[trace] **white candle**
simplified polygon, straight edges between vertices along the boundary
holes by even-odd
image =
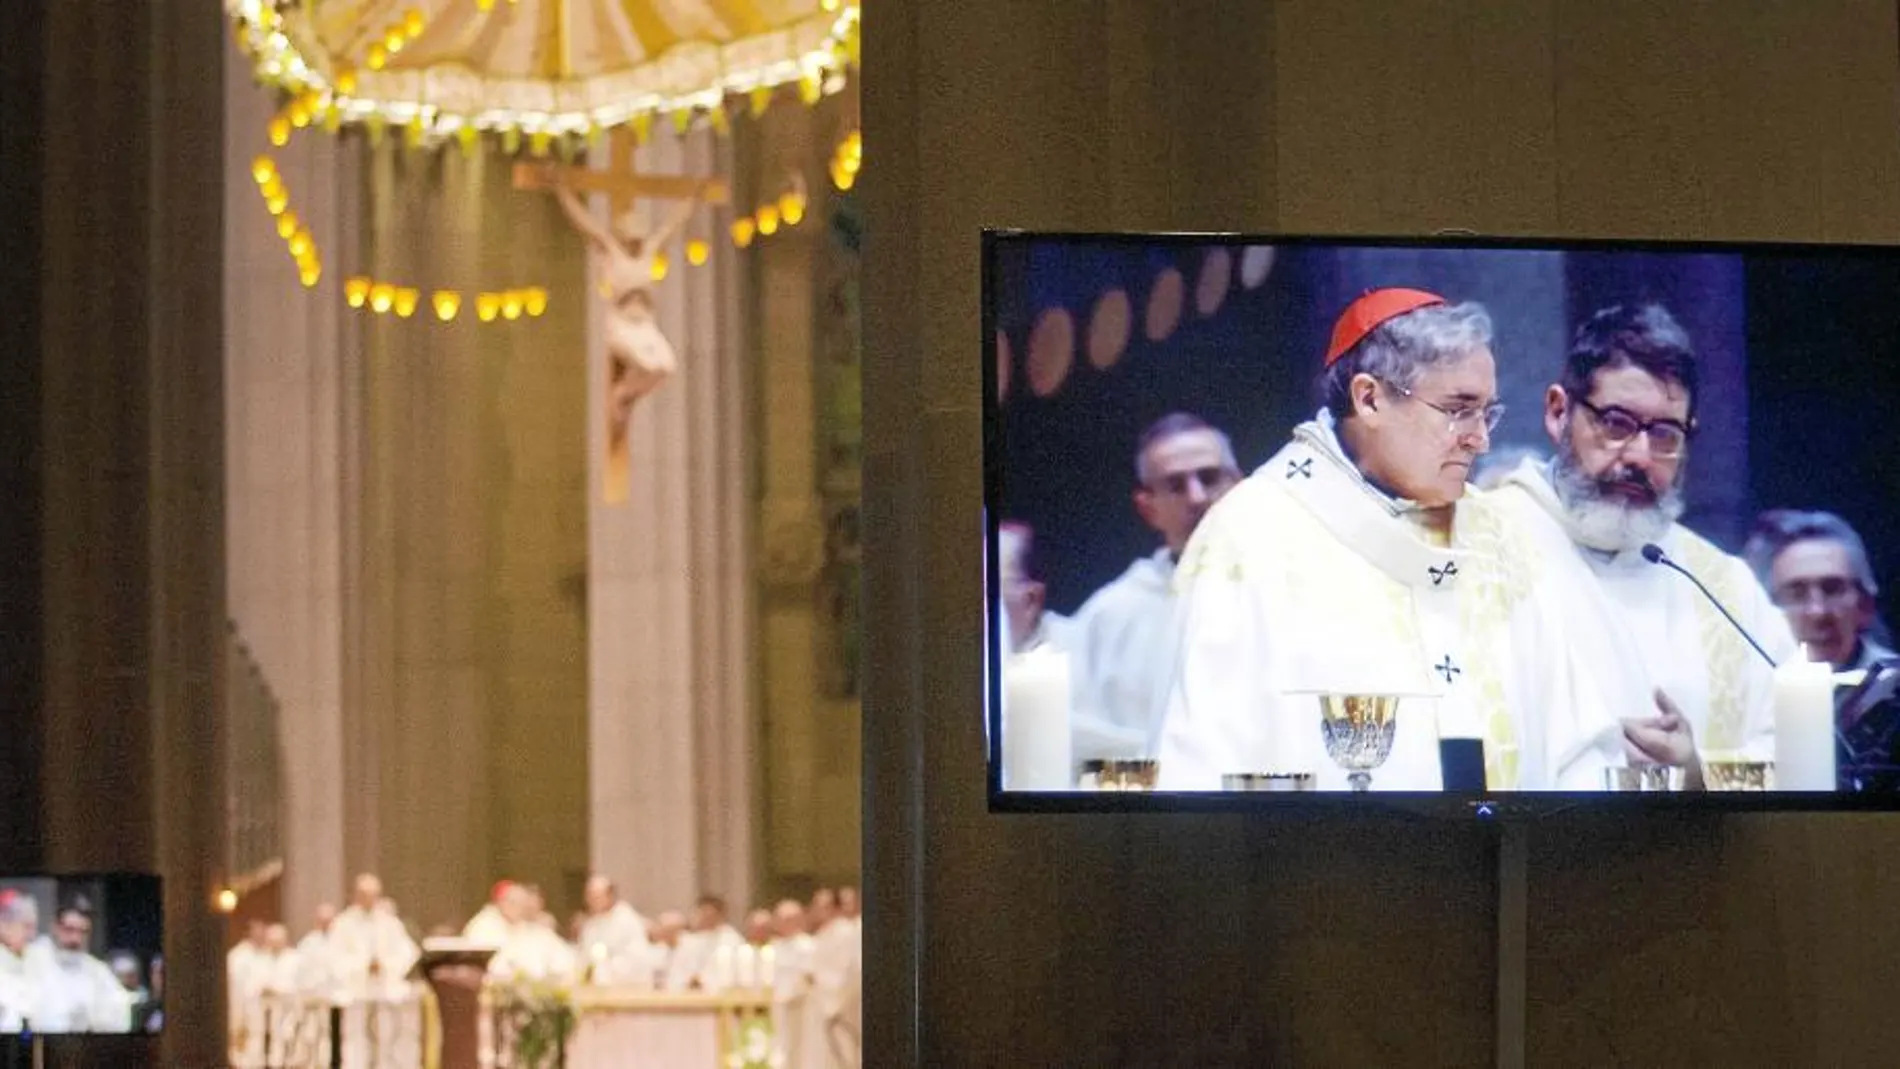
[[[1779,790],[1806,791],[1833,791],[1836,787],[1836,762],[1832,666],[1807,660],[1806,645],[1802,646],[1799,659],[1789,658],[1776,668],[1773,681],[1776,744],[1775,787]]]
[[[1069,658],[1066,654],[1046,645],[1006,659],[1004,672],[1003,733],[1003,785],[1005,790],[1056,791],[1072,789],[1069,710],[1070,700]]]

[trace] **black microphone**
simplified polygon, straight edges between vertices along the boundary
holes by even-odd
[[[1650,563],[1664,565],[1690,580],[1708,600],[1762,658],[1772,669],[1778,667],[1776,662],[1755,639],[1695,575],[1668,557],[1662,548],[1654,543],[1647,543],[1641,547],[1641,555]]]
[[[1778,667],[1777,663],[1695,575],[1668,557],[1661,547],[1653,543],[1647,543],[1641,549],[1641,555],[1649,562],[1665,566],[1688,578],[1707,599],[1762,658],[1772,669]],[[1850,760],[1857,760],[1858,751],[1848,740],[1841,728],[1837,716],[1834,727],[1834,736],[1838,747],[1849,756]]]

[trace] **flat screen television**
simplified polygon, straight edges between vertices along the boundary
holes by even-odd
[[[982,235],[986,728],[990,806],[1005,811],[1343,807],[1491,818],[1587,805],[1817,810],[1900,808],[1900,706],[1881,601],[1900,575],[1900,249],[1859,246],[1198,234],[989,232]]]
[[[65,1048],[85,1037],[107,1043],[136,1044],[134,1037],[154,1035],[162,1030],[164,979],[162,882],[155,876],[128,873],[0,874],[0,1038],[0,1046],[12,1052],[36,1036],[52,1039]]]

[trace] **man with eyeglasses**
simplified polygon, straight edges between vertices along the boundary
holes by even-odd
[[[1844,519],[1829,512],[1776,509],[1759,516],[1742,553],[1797,636],[1815,658],[1828,661],[1837,671],[1888,672],[1896,657],[1889,634],[1877,611],[1878,585],[1862,539]],[[1892,679],[1867,679],[1867,686],[1845,686],[1836,689],[1837,765],[1841,789],[1882,792],[1900,790],[1900,700],[1893,699]]]
[[[1229,437],[1196,415],[1176,412],[1163,417],[1144,430],[1135,445],[1133,504],[1138,515],[1163,543],[1148,556],[1135,560],[1122,574],[1088,598],[1072,621],[1072,755],[1076,761],[1150,756],[1174,651],[1172,586],[1177,561],[1195,528],[1213,505],[1242,477]]]
[[[1827,512],[1776,509],[1759,516],[1742,553],[1797,636],[1817,659],[1826,660],[1838,670],[1865,669],[1875,662],[1895,657],[1885,628],[1877,615],[1878,586],[1862,539],[1841,517]]]
[[[1677,522],[1683,511],[1682,481],[1694,431],[1698,382],[1696,357],[1687,333],[1660,304],[1622,304],[1598,310],[1577,329],[1560,381],[1547,388],[1543,422],[1556,450],[1550,462],[1522,462],[1491,496],[1523,523],[1571,585],[1582,639],[1595,645],[1590,657],[1604,674],[1635,676],[1654,694],[1655,714],[1635,717],[1626,724],[1630,761],[1684,767],[1691,787],[1700,782],[1700,753],[1773,760],[1772,671],[1691,582],[1642,556],[1643,547],[1653,542],[1700,580],[1777,661],[1797,654],[1790,630],[1746,565]]]
[[[1294,430],[1291,441],[1211,509],[1188,543],[1177,581],[1179,648],[1158,748],[1161,790],[1221,790],[1227,774],[1310,775],[1317,790],[1344,790],[1352,754],[1330,754],[1322,710],[1325,696],[1398,697],[1388,753],[1372,771],[1369,789],[1402,791],[1568,789],[1603,783],[1603,769],[1623,763],[1621,728],[1608,710],[1620,707],[1570,655],[1563,618],[1502,512],[1466,495],[1469,473],[1500,419],[1490,317],[1482,307],[1411,289],[1381,289],[1354,300],[1337,321],[1325,359],[1323,409]],[[1448,775],[1447,743],[1481,745],[1482,783]]]

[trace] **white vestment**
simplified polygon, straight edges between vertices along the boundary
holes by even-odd
[[[694,931],[682,933],[678,946],[668,962],[664,986],[670,990],[681,990],[696,986],[709,990],[718,990],[729,985],[725,977],[715,974],[721,963],[721,951],[744,942],[740,933],[729,925],[722,925],[711,931]]]
[[[812,960],[813,989],[811,998],[824,1035],[830,1064],[838,1069],[856,1069],[862,1063],[861,966],[861,945],[858,925],[841,918],[830,922],[814,936]]]
[[[297,990],[301,993],[313,995],[327,995],[333,992],[337,982],[335,969],[331,960],[333,952],[326,931],[313,930],[300,940],[295,948],[298,967]]]
[[[651,986],[653,980],[646,921],[627,901],[617,901],[605,912],[587,917],[582,926],[579,944],[580,950],[592,964],[594,983],[630,984],[641,987]]]
[[[131,1030],[131,996],[104,962],[88,954],[65,954],[55,951],[45,966],[36,970],[39,989],[32,1024],[35,1031],[51,1034],[68,1033],[125,1033]]]
[[[489,964],[489,974],[495,978],[537,981],[567,981],[576,975],[578,962],[574,948],[552,930],[538,923],[530,921],[514,925]]]
[[[30,952],[16,953],[4,945],[0,945],[0,1034],[18,1034],[26,1024],[35,1023],[38,1013],[36,1005],[44,963],[41,957]]]
[[[1311,773],[1321,791],[1348,789],[1347,771],[1327,756],[1320,694],[1397,696],[1396,731],[1387,760],[1372,772],[1372,790],[1443,790],[1440,739],[1482,740],[1487,790],[1602,789],[1602,769],[1624,763],[1619,715],[1637,700],[1628,693],[1605,694],[1580,667],[1539,561],[1501,511],[1470,491],[1457,506],[1450,546],[1439,546],[1414,517],[1416,507],[1378,491],[1347,458],[1324,412],[1296,430],[1291,442],[1209,511],[1188,545],[1178,577],[1179,654],[1158,749],[1161,790],[1220,790],[1226,773]]]
[[[1175,650],[1173,581],[1176,563],[1166,547],[1132,563],[1124,573],[1092,595],[1075,616],[1067,643],[1071,649],[1073,756],[1075,761],[1148,757],[1165,706]]]
[[[1639,549],[1610,552],[1583,545],[1550,480],[1546,462],[1526,461],[1509,473],[1491,497],[1534,536],[1552,571],[1577,588],[1569,597],[1581,640],[1600,644],[1592,656],[1602,672],[1628,672],[1643,691],[1661,688],[1690,721],[1699,753],[1760,760],[1774,759],[1773,670],[1686,576],[1643,558]],[[1791,629],[1746,564],[1676,523],[1656,542],[1673,560],[1698,577],[1777,662],[1799,656]],[[1625,715],[1655,715],[1651,706]]]
[[[788,1069],[824,1069],[829,1060],[828,1047],[819,1010],[813,995],[816,943],[809,934],[777,938],[771,946],[773,995],[771,1012],[775,1045],[779,1058],[777,1063]]]
[[[499,949],[509,938],[512,926],[497,906],[491,903],[485,906],[467,922],[462,933],[465,939]]]
[[[365,910],[354,904],[337,915],[329,931],[330,964],[348,1001],[342,1014],[340,1040],[344,1065],[411,1066],[418,1061],[421,1039],[420,986],[405,979],[420,956],[420,950],[397,916],[380,908]]]

